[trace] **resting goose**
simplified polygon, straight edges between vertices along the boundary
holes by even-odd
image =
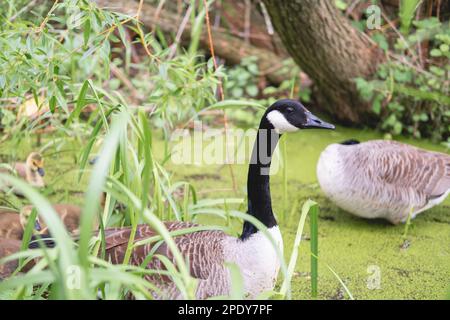
[[[196,293],[198,299],[230,294],[231,283],[230,274],[224,262],[234,263],[240,267],[243,278],[244,291],[249,298],[255,298],[262,292],[273,289],[280,266],[280,262],[271,241],[250,222],[245,222],[240,238],[232,237],[221,231],[201,231],[175,237],[175,242],[189,264],[191,275],[199,281]],[[311,113],[301,103],[291,100],[280,100],[267,109],[261,120],[253,151],[251,164],[249,166],[247,186],[248,196],[248,213],[260,221],[267,229],[281,250],[283,249],[282,237],[272,210],[269,177],[271,158],[281,134],[311,128],[334,129],[334,126],[319,119]],[[115,229],[106,229],[106,259],[115,264],[122,264],[131,232],[131,228],[117,228]],[[173,282],[168,277],[155,275],[145,277],[161,290],[159,294],[153,293],[155,298],[168,299],[176,299],[183,298]],[[171,253],[165,243],[155,249],[149,244],[134,249],[129,264],[140,265],[150,253],[154,249],[156,255],[163,255],[174,261]],[[157,235],[148,225],[138,225],[134,241],[142,240]],[[170,231],[193,227],[197,224],[186,222],[166,222],[165,226]],[[150,269],[164,269],[163,263],[155,256],[146,266]]]
[[[25,206],[21,209],[20,213],[11,211],[0,212],[0,238],[18,240],[22,240],[24,231],[27,224],[30,216],[32,212],[32,206]],[[44,234],[47,230],[42,228],[43,223],[37,215],[35,222],[34,228],[35,232]]]
[[[45,187],[43,176],[46,174],[43,168],[44,162],[42,155],[36,152],[31,152],[27,158],[25,163],[18,162],[13,165],[14,170],[16,171],[18,176],[28,182],[32,186],[37,188],[41,188]],[[17,190],[13,190],[16,195],[22,196],[21,192]],[[6,170],[2,169],[0,171],[4,172]],[[6,187],[11,187],[7,185]]]
[[[23,237],[23,233],[33,209],[33,205],[25,205],[20,211],[20,213],[10,211],[0,212],[0,238],[15,239],[20,241]],[[68,232],[73,235],[78,234],[79,222],[82,210],[79,206],[68,204],[54,204],[53,207],[55,211],[60,217]],[[35,221],[34,230],[41,234],[47,233],[47,227],[40,217],[38,215]]]
[[[59,216],[67,231],[72,235],[79,235],[79,229],[80,221],[82,213],[82,208],[76,205],[63,203],[53,204],[52,206],[54,210]],[[31,214],[34,207],[31,205],[27,205],[21,208],[20,215],[20,226],[26,226],[29,218]],[[47,226],[38,216],[35,223],[35,230],[42,235],[46,235],[51,238]],[[100,199],[101,208],[105,208],[106,199],[106,193],[102,192]],[[122,210],[121,204],[117,203],[114,209]],[[1,224],[0,227],[0,237],[2,236],[1,231]],[[0,215],[1,218],[1,212]]]
[[[351,140],[338,144],[329,145],[322,153],[317,166],[317,174],[320,185],[327,197],[341,208],[355,215],[366,218],[384,218],[394,224],[405,222],[411,212],[411,218],[424,211],[442,202],[450,192],[450,156],[442,153],[428,151],[394,141],[377,140],[361,143],[355,140]]]
[[[25,226],[29,218],[29,214],[23,211],[20,213],[9,211],[2,211],[0,214],[0,260],[10,255],[20,251]],[[6,263],[0,263],[0,280],[7,278],[18,268],[18,260],[13,260]],[[39,220],[37,216],[34,229],[36,233],[42,233],[45,231],[41,229]],[[21,271],[26,272],[34,265],[34,261],[30,261],[23,267]]]
[[[20,250],[22,240],[25,228],[33,210],[33,206],[27,205],[22,208],[20,213],[7,211],[0,212],[0,259],[8,256]],[[60,217],[70,234],[76,235],[78,232],[80,215],[82,210],[78,206],[67,204],[55,204],[53,207],[55,211]],[[17,269],[18,261],[14,260],[4,264],[0,264],[0,279],[8,277]],[[34,229],[34,233],[42,235],[47,234],[47,227],[37,215],[35,222]],[[24,272],[28,271],[34,264],[34,262],[29,262],[23,269]]]

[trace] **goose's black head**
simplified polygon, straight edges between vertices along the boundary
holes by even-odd
[[[315,128],[324,129],[335,129],[335,126],[320,119],[314,115],[299,102],[294,100],[284,99],[276,102],[268,108],[263,118],[272,127],[280,134],[288,132],[294,132],[303,129],[311,129]]]

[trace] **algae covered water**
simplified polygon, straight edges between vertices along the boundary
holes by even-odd
[[[279,145],[282,154],[286,154],[286,167],[281,167],[277,174],[271,176],[271,186],[273,205],[283,234],[285,259],[290,256],[302,205],[309,198],[319,203],[319,276],[318,285],[319,299],[349,299],[338,278],[346,285],[355,299],[438,299],[446,297],[450,284],[450,198],[439,206],[420,214],[412,223],[406,236],[404,225],[394,226],[384,221],[357,218],[341,210],[325,198],[316,180],[316,164],[322,150],[329,144],[351,139],[363,141],[384,138],[381,134],[369,130],[345,129],[339,127],[334,131],[305,130],[294,134],[285,135]],[[90,174],[86,174],[78,182],[78,161],[79,151],[85,144],[81,141],[69,141],[59,138],[52,141],[44,141],[44,145],[51,146],[44,150],[47,171],[46,180],[49,187],[43,192],[53,203],[62,202],[81,204]],[[237,190],[233,190],[232,175],[228,165],[209,164],[177,165],[169,159],[165,164],[173,181],[185,180],[194,186],[198,199],[233,198],[245,199],[247,168],[247,163],[231,165]],[[292,299],[310,299],[310,283],[309,226],[306,225],[292,284]],[[24,139],[17,143],[5,143],[1,151],[3,159],[22,158],[35,147],[31,147],[32,139]],[[400,141],[430,150],[448,153],[444,146],[423,140],[403,139]],[[163,159],[166,145],[162,137],[154,136],[154,150],[158,158]],[[199,222],[210,224],[222,223],[219,219],[204,217]],[[24,203],[8,203],[11,199],[2,198],[2,205],[13,205],[20,207]],[[236,235],[240,230],[240,225],[236,223]]]
[[[438,299],[446,297],[450,284],[450,199],[446,199],[443,204],[421,214],[413,221],[405,238],[405,225],[394,226],[383,220],[367,220],[352,216],[337,207],[325,198],[317,182],[316,173],[316,164],[320,154],[330,143],[338,143],[348,139],[356,139],[362,141],[384,138],[382,134],[371,130],[350,129],[338,127],[334,132],[314,130],[285,135],[279,146],[282,150],[285,142],[287,159],[287,167],[271,177],[271,187],[273,204],[283,233],[285,248],[285,255],[289,258],[300,214],[301,206],[307,199],[313,199],[320,204],[319,225],[319,299],[347,299],[349,298],[333,271],[345,283],[355,299]],[[175,177],[191,182],[201,197],[236,197],[235,193],[232,189],[232,179],[228,165],[208,165],[203,163],[195,165],[169,165]],[[294,299],[310,299],[310,266],[308,232],[306,225],[304,239],[300,248],[300,253],[292,285]],[[245,198],[247,165],[232,165],[236,183],[238,196]],[[450,152],[444,146],[424,140],[407,139],[401,138],[399,141],[429,150],[446,153]],[[297,202],[297,208],[293,208]]]

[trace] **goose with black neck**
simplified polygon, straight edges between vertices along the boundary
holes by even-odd
[[[269,229],[277,226],[276,220],[272,210],[271,196],[270,191],[270,169],[272,156],[282,134],[290,132],[295,132],[301,129],[334,129],[334,126],[321,120],[306,109],[303,105],[296,101],[287,99],[277,101],[265,113],[261,120],[253,151],[248,173],[247,185],[248,205],[248,213],[256,218],[260,221]],[[244,225],[241,239],[245,240],[258,231],[248,220]]]
[[[232,263],[239,267],[243,280],[244,291],[248,298],[255,298],[262,293],[273,289],[281,263],[276,248],[268,237],[250,222],[245,222],[241,236],[237,238],[218,230],[199,231],[174,237],[175,243],[189,265],[191,276],[197,280],[196,299],[203,299],[216,296],[226,296],[230,294],[232,286],[230,273],[227,264]],[[292,100],[280,100],[268,108],[262,117],[254,146],[248,173],[247,189],[248,193],[248,213],[264,225],[281,252],[283,248],[282,238],[272,209],[269,173],[273,153],[282,134],[303,129],[334,129],[334,126],[319,119],[310,112],[299,102]],[[128,227],[105,229],[106,259],[116,264],[121,264],[125,256],[132,230]],[[145,267],[153,270],[164,270],[164,265],[158,256],[164,256],[175,262],[167,245],[163,243],[155,248],[150,244],[135,247],[129,260],[130,264],[140,266],[150,253],[153,257]],[[185,298],[169,276],[152,273],[144,277],[160,290],[151,293],[156,299],[180,299]],[[158,234],[148,225],[138,225],[134,240],[139,241],[153,237]],[[164,223],[168,231],[172,231],[194,227],[194,223],[177,221]]]

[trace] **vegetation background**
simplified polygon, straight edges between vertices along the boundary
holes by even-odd
[[[166,220],[198,221],[236,236],[243,220],[250,218],[244,213],[246,167],[242,165],[177,166],[171,163],[172,147],[169,140],[174,129],[192,128],[194,120],[200,119],[213,128],[255,127],[265,107],[280,98],[293,97],[340,125],[336,133],[304,133],[284,139],[281,144],[283,170],[273,181],[274,201],[285,239],[285,262],[276,291],[264,294],[264,298],[320,298],[324,299],[371,298],[444,298],[448,292],[450,275],[450,201],[417,218],[411,226],[394,226],[354,218],[332,205],[320,192],[314,173],[318,156],[327,144],[353,138],[364,140],[379,138],[396,139],[430,149],[448,153],[450,146],[450,2],[443,0],[360,0],[292,0],[286,1],[182,0],[63,0],[6,0],[0,8],[0,161],[6,164],[25,157],[32,150],[38,150],[45,155],[48,174],[46,189],[37,192],[11,176],[1,176],[25,192],[26,199],[20,199],[9,193],[0,195],[0,205],[18,210],[26,203],[33,203],[47,222],[58,244],[55,250],[25,250],[15,255],[23,263],[36,257],[43,257],[31,272],[16,275],[0,283],[0,297],[6,299],[64,299],[85,298],[124,299],[130,292],[137,298],[149,298],[151,284],[141,278],[152,271],[144,268],[110,264],[100,258],[105,254],[102,233],[92,238],[92,222],[98,219],[100,228],[149,223],[161,236],[148,241],[166,241],[173,246],[172,237],[160,222]],[[78,203],[84,208],[79,242],[75,243],[56,218],[50,203]],[[195,285],[179,252],[175,249],[176,267],[168,262],[167,270],[187,297],[193,297]],[[241,299],[240,273],[231,266],[235,285],[231,297]],[[318,267],[307,244],[311,239],[319,241]],[[382,284],[371,290],[368,285],[379,267]],[[108,191],[105,208],[100,207],[99,201],[102,190]],[[318,226],[306,218],[309,211],[313,216],[318,213]],[[125,204],[125,210],[118,210],[116,203]],[[30,227],[23,242],[32,235]],[[129,255],[134,245],[131,238],[129,245]],[[97,155],[95,166],[89,163]]]

